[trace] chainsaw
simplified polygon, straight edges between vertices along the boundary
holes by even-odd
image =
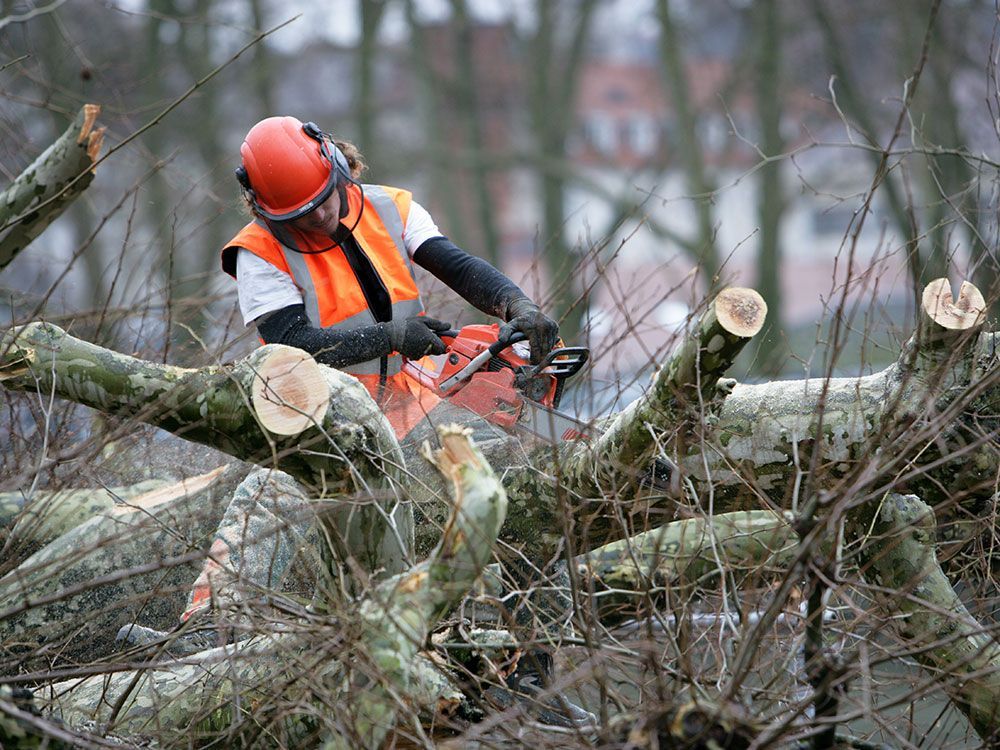
[[[557,410],[566,380],[580,370],[589,358],[589,349],[582,347],[564,347],[552,349],[538,365],[530,365],[530,351],[523,333],[515,332],[505,344],[499,341],[500,325],[471,325],[439,334],[447,347],[437,369],[423,366],[416,361],[405,361],[404,372],[442,397],[479,415],[504,429],[526,433],[553,442],[588,438],[588,424]]]

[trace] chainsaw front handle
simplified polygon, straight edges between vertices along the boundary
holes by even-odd
[[[498,341],[491,345],[488,350],[492,356],[495,356],[505,349],[517,343],[528,340],[528,335],[520,331],[514,331],[511,335],[505,342]]]

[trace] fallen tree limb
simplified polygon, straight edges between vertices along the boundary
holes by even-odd
[[[0,195],[0,271],[5,267],[67,208],[92,182],[94,166],[103,141],[104,128],[94,128],[100,109],[98,105],[86,103],[63,134],[28,166]]]
[[[50,663],[53,656],[72,661],[109,653],[118,627],[138,619],[161,628],[173,628],[200,568],[217,525],[236,488],[251,468],[244,464],[237,464],[152,492],[79,525],[32,556],[0,580],[0,663],[5,674]]]
[[[12,390],[49,392],[110,414],[137,419],[192,441],[215,447],[235,457],[266,466],[278,466],[318,494],[347,492],[390,484],[402,465],[402,456],[389,424],[356,378],[320,365],[302,351],[274,344],[262,347],[234,366],[188,369],[148,362],[84,342],[47,323],[32,323],[7,332],[0,341],[0,385]]]
[[[935,551],[935,524],[933,510],[913,495],[888,494],[866,519],[871,519],[868,528],[855,529],[859,536],[861,569],[864,578],[878,587],[874,592],[907,651],[934,675],[985,742],[995,744],[1000,728],[1000,649],[995,636],[970,615],[938,563]]]
[[[7,539],[0,547],[0,577],[38,549],[90,519],[125,504],[132,498],[163,487],[168,483],[158,480],[147,480],[134,485],[104,488],[45,490],[36,491],[30,502],[26,502],[23,494],[19,492],[0,493],[0,530],[0,540]]]
[[[712,428],[701,445],[689,447],[679,466],[698,497],[712,496],[715,512],[770,503],[785,508],[797,505],[804,475],[814,491],[836,487],[855,471],[870,479],[881,476],[889,488],[893,481],[903,481],[934,503],[944,499],[942,487],[961,494],[968,505],[992,498],[1000,457],[990,433],[1000,398],[996,371],[996,333],[978,331],[984,321],[980,315],[964,316],[965,328],[937,335],[938,344],[926,345],[926,332],[905,344],[897,362],[874,374],[860,377],[823,378],[737,385],[722,404]]]
[[[607,545],[577,557],[575,562],[580,579],[591,592],[591,605],[599,620],[606,626],[641,615],[662,602],[665,594],[704,585],[714,576],[752,574],[761,577],[785,572],[797,545],[796,535],[785,516],[771,511],[739,511],[708,518],[686,519]]]
[[[341,699],[350,711],[327,717],[322,725],[327,747],[377,747],[395,722],[395,716],[411,690],[432,691],[438,697],[454,698],[449,686],[426,675],[427,663],[416,656],[425,644],[430,628],[470,589],[488,560],[507,507],[503,489],[483,458],[460,429],[441,431],[442,449],[434,459],[454,488],[453,512],[439,546],[426,561],[382,583],[369,593],[348,623],[335,623],[304,637],[302,633],[264,637],[170,664],[154,665],[140,673],[123,672],[53,685],[49,707],[71,725],[95,721],[106,730],[136,737],[155,735],[163,742],[173,731],[203,736],[224,733],[232,740],[242,732],[256,732],[272,717],[276,723],[268,729],[278,736],[316,730],[301,727],[303,720],[315,715],[307,701]],[[274,685],[285,684],[285,691],[275,696]]]
[[[561,476],[568,489],[575,494],[590,497],[612,494],[635,483],[635,475],[645,473],[659,442],[669,434],[683,432],[685,424],[702,419],[706,405],[715,400],[716,384],[744,347],[763,325],[766,314],[766,304],[756,291],[744,288],[728,288],[719,293],[706,310],[695,331],[657,372],[648,391],[617,414],[600,436],[591,444],[581,443],[574,452],[562,461]]]

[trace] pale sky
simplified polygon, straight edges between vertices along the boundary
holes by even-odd
[[[321,4],[313,0],[287,0],[273,5],[269,21],[273,24],[300,13],[302,17],[288,28],[272,37],[272,45],[287,49],[302,43],[302,34],[321,36],[341,44],[351,44],[356,41],[359,22],[358,0],[328,0]],[[533,9],[539,1],[544,2],[549,0],[469,0],[470,11],[479,19],[494,22],[513,18],[521,23],[530,23]],[[652,0],[602,0],[600,10],[602,17],[598,27],[604,29],[634,24],[651,10]],[[382,33],[390,38],[397,38],[405,33],[406,23],[402,3],[392,3],[383,22]],[[419,0],[419,14],[428,21],[449,17],[451,3],[447,0]]]

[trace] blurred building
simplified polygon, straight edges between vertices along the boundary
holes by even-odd
[[[593,283],[589,304],[590,335],[597,341],[629,326],[637,335],[614,343],[618,365],[632,371],[648,364],[652,353],[669,348],[676,330],[704,296],[690,256],[668,236],[693,237],[696,219],[680,153],[675,110],[657,55],[651,54],[648,40],[635,40],[636,55],[627,55],[628,40],[618,39],[613,55],[590,54],[583,63],[565,170],[573,174],[565,200],[566,230],[581,259],[576,272]],[[544,252],[537,167],[525,159],[532,145],[525,89],[530,84],[516,32],[508,24],[470,24],[463,48],[454,25],[441,24],[424,28],[424,43],[436,91],[430,104],[406,48],[397,51],[395,72],[383,77],[380,132],[392,144],[432,149],[430,158],[446,159],[448,190],[434,184],[425,160],[403,176],[438,219],[444,231],[474,252],[486,253],[475,183],[477,158],[486,166],[491,211],[499,236],[499,263],[529,291],[542,296],[551,284],[538,257]],[[847,141],[837,110],[801,88],[783,93],[783,134],[790,157],[781,161],[785,208],[781,224],[784,325],[803,328],[820,319],[836,289],[834,269],[842,280],[850,251],[849,231],[860,199],[869,186],[873,169],[863,150],[831,145]],[[755,285],[759,199],[756,104],[747,88],[734,85],[734,62],[721,53],[689,61],[685,70],[705,165],[716,190],[713,199],[717,247],[723,260],[722,276],[727,284]],[[878,296],[908,291],[902,243],[894,236],[877,200],[849,260],[854,275],[868,269],[879,281]],[[435,121],[439,132],[414,131],[412,123]],[[634,209],[622,219],[616,202],[634,203]],[[432,121],[417,114],[428,105],[437,108]],[[473,97],[462,87],[473,83]]]

